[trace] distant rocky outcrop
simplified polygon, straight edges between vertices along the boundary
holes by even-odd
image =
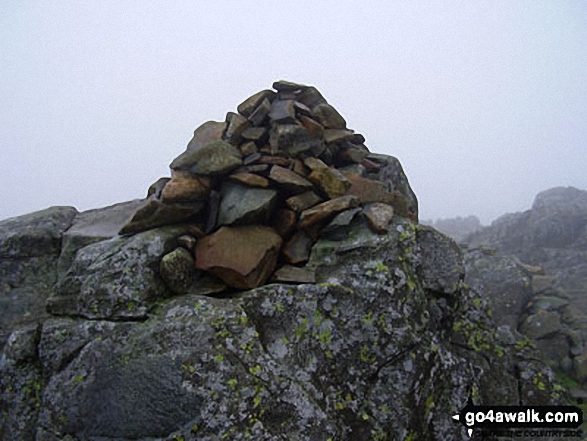
[[[531,209],[525,212],[505,215],[495,221],[491,225],[469,236],[464,242],[468,249],[465,254],[468,283],[487,293],[498,323],[508,324],[528,336],[538,345],[545,359],[551,366],[583,384],[587,382],[587,192],[571,187],[560,187],[545,191],[537,195]]]
[[[224,123],[206,123],[198,129],[186,152],[172,162],[172,177],[159,180],[148,190],[148,198],[81,213],[70,207],[58,207],[0,222],[0,298],[6,308],[0,316],[3,350],[0,359],[0,438],[14,440],[261,440],[469,439],[463,426],[451,418],[470,398],[477,404],[556,404],[565,401],[552,373],[517,333],[506,327],[496,328],[483,297],[466,286],[462,252],[453,240],[431,228],[416,223],[417,202],[396,158],[368,153],[358,136],[344,128],[342,117],[313,88],[279,81],[273,91],[264,91],[246,100]]]
[[[434,220],[422,221],[422,223],[431,226],[454,239],[459,243],[471,234],[480,230],[483,226],[477,216],[472,215],[464,217],[458,216],[454,218],[442,218]]]

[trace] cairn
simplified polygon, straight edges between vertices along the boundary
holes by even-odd
[[[197,128],[185,151],[171,162],[171,178],[161,178],[149,188],[146,202],[121,230],[120,234],[132,234],[159,226],[179,224],[186,226],[189,233],[178,238],[178,248],[162,258],[161,275],[172,290],[178,293],[188,293],[202,271],[213,275],[229,287],[243,289],[258,287],[268,281],[300,283],[311,283],[315,280],[313,270],[306,267],[314,243],[321,237],[336,234],[356,220],[365,221],[376,234],[383,234],[394,215],[417,220],[417,203],[397,160],[389,156],[371,154],[362,135],[347,128],[345,119],[315,88],[285,81],[273,83],[273,90],[263,90],[248,98],[237,107],[237,113],[229,112],[224,122],[208,121]]]

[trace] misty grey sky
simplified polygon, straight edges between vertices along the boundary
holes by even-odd
[[[3,0],[0,4],[0,219],[56,205],[73,205],[81,211],[145,196],[148,186],[160,176],[169,176],[168,163],[185,149],[194,129],[206,120],[221,120],[245,98],[281,79],[315,85],[345,117],[349,127],[365,135],[370,151],[398,156],[419,199],[422,219],[477,214],[485,224],[503,213],[528,209],[537,191],[560,185],[587,188],[587,1],[497,1],[306,1],[287,2],[218,0],[128,1],[101,0],[96,2]]]

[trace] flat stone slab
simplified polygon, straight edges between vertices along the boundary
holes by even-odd
[[[215,141],[204,146],[193,152],[185,152],[174,160],[171,165],[171,169],[188,170],[193,174],[204,175],[219,175],[227,173],[236,168],[242,164],[242,154],[238,148],[225,141]]]
[[[284,265],[284,266],[275,271],[271,279],[271,280],[275,282],[290,283],[316,283],[316,277],[315,270],[305,267],[298,267],[290,265]]]
[[[210,193],[211,187],[211,181],[209,177],[205,176],[194,175],[186,171],[180,170],[173,170],[171,179],[163,188],[161,194],[162,201],[168,203],[181,202],[204,201]]]
[[[245,186],[230,182],[226,182],[222,187],[218,219],[218,225],[231,225],[260,223],[262,224],[267,223],[277,200],[277,191],[272,189],[254,188]]]
[[[286,203],[290,209],[296,212],[301,212],[305,210],[314,206],[323,201],[322,198],[312,191],[307,192],[287,198]]]
[[[269,180],[263,177],[253,173],[245,173],[236,173],[229,176],[228,179],[233,182],[247,186],[252,187],[266,188],[269,187]]]
[[[348,209],[357,207],[359,203],[357,196],[346,195],[324,202],[302,212],[300,219],[300,225],[302,228],[307,229],[320,222],[328,220],[333,215]]]
[[[294,193],[302,193],[310,190],[314,187],[312,183],[303,177],[291,170],[277,165],[274,165],[271,169],[269,176],[269,178],[275,182],[286,191]]]
[[[229,286],[241,289],[248,289],[260,286],[268,279],[275,267],[279,250],[282,242],[281,238],[271,227],[255,225],[237,227],[222,227],[216,232],[199,240],[196,246],[196,268],[209,271],[221,279]]]

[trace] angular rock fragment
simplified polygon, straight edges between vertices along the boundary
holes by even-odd
[[[283,80],[281,80],[273,83],[272,87],[279,92],[296,91],[300,91],[308,88],[308,86],[291,82]]]
[[[263,177],[253,173],[248,173],[237,173],[231,174],[228,178],[230,181],[245,185],[244,186],[265,188],[269,187],[269,180]]]
[[[314,107],[321,104],[326,104],[327,102],[326,100],[316,88],[311,86],[304,89],[300,94],[297,100],[310,108]]]
[[[291,100],[275,100],[271,105],[269,116],[270,120],[275,123],[288,124],[295,123],[296,121],[295,101]]]
[[[150,199],[136,212],[130,221],[121,228],[119,234],[131,234],[161,226],[181,223],[193,218],[200,212],[204,205],[202,201],[187,203],[182,203],[166,204],[154,199]]]
[[[265,143],[268,139],[268,130],[264,127],[250,127],[244,131],[241,135],[243,139],[255,142],[258,145]]]
[[[357,207],[359,203],[357,196],[346,195],[326,201],[302,212],[300,219],[300,226],[305,229],[307,229],[318,223],[329,219],[332,215],[348,209]]]
[[[325,128],[334,129],[342,129],[346,128],[346,122],[342,116],[338,112],[334,107],[328,104],[319,104],[312,108],[312,113],[316,118]]]
[[[302,193],[310,190],[313,188],[313,184],[309,181],[296,173],[286,168],[276,165],[271,168],[269,178],[279,185],[278,186],[291,193]]]
[[[360,135],[356,134],[351,130],[345,129],[325,129],[324,132],[324,141],[327,143],[341,142],[345,141],[349,141],[353,139],[362,139],[361,143],[364,142],[364,138]]]
[[[196,246],[196,265],[198,269],[209,271],[221,279],[229,286],[240,289],[248,289],[260,286],[267,280],[275,268],[277,257],[282,242],[281,238],[271,227],[254,225],[237,227],[222,227],[216,232],[201,239]]]
[[[196,151],[182,154],[173,161],[170,167],[175,170],[189,170],[192,174],[209,175],[216,175],[226,173],[242,164],[242,154],[239,149],[224,141],[215,141],[200,148]]]
[[[166,203],[183,202],[204,201],[209,194],[211,189],[211,182],[210,177],[194,175],[186,171],[180,170],[173,170],[171,179],[164,187],[161,193],[161,200]]]
[[[274,91],[268,90],[264,90],[255,94],[248,98],[240,104],[237,108],[238,113],[248,118],[249,118],[261,103],[266,99],[270,102],[276,94]]]
[[[205,145],[215,141],[221,141],[227,126],[226,122],[209,121],[204,123],[195,130],[193,138],[188,144],[187,151],[194,152]]]
[[[260,103],[257,107],[248,118],[253,126],[257,126],[261,125],[270,112],[271,104],[269,100],[265,98]]]
[[[241,134],[249,127],[250,123],[245,117],[236,113],[229,112],[226,119],[228,126],[226,130],[224,135],[224,139],[230,142],[235,144],[239,142],[241,138]]]
[[[364,207],[363,212],[364,213],[369,225],[375,233],[381,234],[386,233],[389,222],[392,220],[394,212],[392,207],[388,205],[381,203],[376,202],[368,205]]]
[[[194,131],[194,135],[192,139],[188,144],[186,151],[176,157],[170,165],[170,168],[175,169],[182,169],[189,168],[185,165],[192,162],[193,154],[204,146],[213,142],[222,140],[223,135],[227,127],[227,123],[223,122],[208,121],[200,126]]]
[[[249,141],[239,146],[239,148],[241,152],[245,158],[258,152],[258,150],[257,146],[253,141]],[[244,160],[243,158],[243,162],[244,164]]]
[[[272,189],[255,188],[247,187],[229,182],[223,185],[221,192],[221,200],[219,210],[218,221],[218,225],[247,224],[259,223],[263,224],[267,223],[276,202],[277,195],[277,191]]]
[[[283,151],[287,153],[291,156],[295,156],[303,151],[309,150],[311,147],[307,131],[300,125],[296,124],[280,124],[272,126],[270,133],[270,141],[269,139],[273,154],[279,151]]]
[[[361,147],[355,146],[352,144],[348,144],[342,148],[339,153],[338,159],[341,163],[346,164],[361,164],[369,154],[369,151],[363,146]]]
[[[355,209],[346,210],[336,215],[330,223],[323,228],[320,232],[320,236],[328,238],[332,240],[341,240],[345,238],[351,224],[356,217],[362,210],[361,208],[353,208]]]
[[[319,189],[331,199],[339,197],[346,194],[351,185],[345,176],[339,171],[330,167],[318,168],[312,171],[308,176],[308,180],[317,185]]]
[[[313,157],[309,157],[305,158],[303,162],[310,170],[314,171],[316,170],[328,168],[328,165],[324,163],[324,162],[317,158]]]
[[[386,184],[380,181],[365,178],[352,173],[343,173],[343,174],[350,183],[350,187],[348,189],[347,194],[351,194],[357,196],[359,199],[361,204],[365,204],[375,202],[383,202],[391,196],[388,194]]]
[[[303,211],[322,202],[322,198],[312,191],[307,192],[287,198],[286,203],[290,209],[298,213]]]

